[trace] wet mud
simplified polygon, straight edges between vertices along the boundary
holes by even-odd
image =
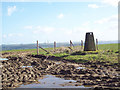
[[[72,62],[69,60],[62,60],[61,58],[57,57],[48,57],[41,55],[30,55],[29,53],[25,53],[21,54],[21,52],[17,54],[19,55],[17,56],[11,56],[15,53],[3,53],[3,57],[9,59],[6,61],[2,61],[2,69],[1,73],[2,77],[2,87],[5,88],[14,88],[19,87],[24,84],[39,83],[39,80],[45,76],[46,75],[55,75],[56,77],[63,78],[66,80],[74,80],[77,82],[70,82],[62,84],[60,85],[65,86],[69,85],[78,86],[89,86],[94,89],[99,88],[109,88],[114,90],[115,89],[120,89],[120,69],[118,65],[116,64],[111,64],[113,65],[107,64],[105,63],[107,62],[94,61],[96,62],[78,63],[74,63],[72,60]]]

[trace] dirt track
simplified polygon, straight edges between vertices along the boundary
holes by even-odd
[[[108,65],[104,62],[88,62],[83,64],[79,63],[75,64],[74,62],[69,62],[69,60],[62,60],[61,58],[55,57],[47,57],[40,55],[39,56],[35,55],[30,55],[31,52],[20,52],[16,53],[12,52],[13,53],[4,53],[2,54],[4,58],[8,58],[10,60],[4,61],[2,63],[3,67],[2,68],[2,80],[3,88],[14,87],[20,87],[18,86],[24,83],[29,83],[38,82],[38,78],[39,79],[45,75],[48,74],[57,75],[55,76],[61,77],[67,79],[71,79],[76,80],[76,83],[73,84],[77,86],[86,85],[91,85],[91,87],[113,88],[120,88],[120,70],[118,67],[118,65]],[[83,69],[77,69],[77,67],[86,67]],[[32,66],[32,68],[27,67],[23,68],[22,66]],[[12,57],[10,56],[17,55],[17,57]]]

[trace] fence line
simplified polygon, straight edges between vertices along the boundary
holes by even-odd
[[[40,48],[44,51],[48,53],[50,53],[50,52],[40,46],[39,47],[38,39],[37,41],[37,55],[39,55],[39,48]],[[68,44],[68,48],[72,51],[73,51],[73,48],[71,48],[75,46],[74,45],[70,39],[70,44]],[[56,47],[57,45],[56,41],[54,41],[53,48],[54,51],[56,51]],[[81,45],[80,43],[81,49],[82,51],[84,48],[84,47],[83,43],[84,45],[83,40],[81,40]],[[96,39],[96,48],[98,51],[98,39]],[[76,44],[75,43],[75,45],[76,45]],[[58,44],[58,46],[59,46],[59,45]],[[66,46],[66,45],[65,44],[65,46]],[[70,45],[70,46],[69,47],[69,45]]]

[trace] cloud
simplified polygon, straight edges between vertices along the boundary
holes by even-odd
[[[50,27],[45,27],[37,26],[33,28],[33,33],[36,34],[43,32],[48,34],[49,33],[53,32],[55,29],[56,28]]]
[[[59,19],[62,19],[64,16],[62,13],[57,16]]]
[[[8,33],[10,34],[5,34],[1,37],[5,38],[16,37],[20,36],[18,37],[22,37],[24,35],[21,33]]]
[[[7,37],[12,37],[14,35],[11,33],[7,35],[9,36]]]
[[[99,8],[99,6],[95,4],[88,4],[88,7],[93,8]]]
[[[95,38],[99,38],[95,36],[99,36],[97,35],[100,34],[100,30],[95,28],[88,27],[82,26],[79,27],[75,27],[66,31],[65,32],[67,38],[68,36],[70,40],[71,39],[78,41],[83,40],[84,41],[85,40],[85,36],[86,32],[93,32],[95,37]]]
[[[54,31],[55,29],[56,28],[45,26],[47,27],[41,26],[35,26],[27,25],[29,26],[24,26],[24,29],[31,30],[33,30],[31,31],[35,34],[44,33],[50,33]]]
[[[83,33],[81,34],[88,32],[93,32],[97,30],[92,29],[89,27],[90,28],[84,27],[80,26],[82,27],[75,27],[67,32],[67,34],[71,35],[72,34],[76,34]]]
[[[52,5],[53,2],[49,1],[48,0],[48,5]]]
[[[81,25],[84,26],[88,26],[90,23],[90,21],[86,21],[88,22],[85,22]]]
[[[114,7],[117,7],[118,5],[119,0],[101,0],[102,3],[110,5]]]
[[[100,20],[95,21],[96,25],[97,24],[110,23],[117,23],[118,19],[118,15],[112,15],[112,16],[105,18],[104,18]]]
[[[3,37],[4,38],[6,38],[8,36],[4,34]]]
[[[24,35],[21,33],[16,34],[17,36],[22,37]]]
[[[34,27],[32,26],[25,26],[24,29],[32,29]]]
[[[66,35],[73,36],[75,37],[81,35],[79,36],[84,37],[83,33],[84,34],[87,32],[91,32],[95,30],[89,28],[83,27],[75,27],[71,29],[66,31],[66,33],[65,31]]]
[[[16,6],[9,6],[8,9],[8,16],[9,16],[13,15],[11,14],[16,11]]]
[[[20,12],[22,12],[26,9],[22,8],[21,7]]]
[[[92,8],[96,8],[105,7],[109,5],[110,6],[117,7],[118,5],[118,3],[120,0],[101,0],[102,5],[101,3],[101,5],[92,4],[88,4],[88,7]]]

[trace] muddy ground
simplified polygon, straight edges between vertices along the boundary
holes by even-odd
[[[7,53],[2,53],[2,57],[4,58],[8,58],[8,60],[6,61],[2,61],[2,87],[5,88],[14,88],[18,87],[23,84],[35,83],[39,83],[38,80],[43,77],[43,76],[48,74],[51,75],[55,75],[62,78],[66,79],[70,80],[68,79],[76,80],[76,82],[70,82],[62,85],[74,85],[76,86],[87,85],[93,88],[93,89],[100,88],[109,88],[114,90],[115,89],[120,89],[120,69],[118,65],[116,64],[114,65],[106,64],[106,62],[98,62],[100,61],[92,62],[88,62],[83,64],[81,63],[77,63],[71,62],[68,60],[62,60],[61,58],[55,57],[48,57],[41,55],[33,55],[29,54],[32,52],[5,52]],[[24,68],[21,66],[32,66],[31,68],[29,67],[24,67]],[[85,67],[82,69],[78,69],[78,67]],[[18,56],[15,56],[16,55]]]

